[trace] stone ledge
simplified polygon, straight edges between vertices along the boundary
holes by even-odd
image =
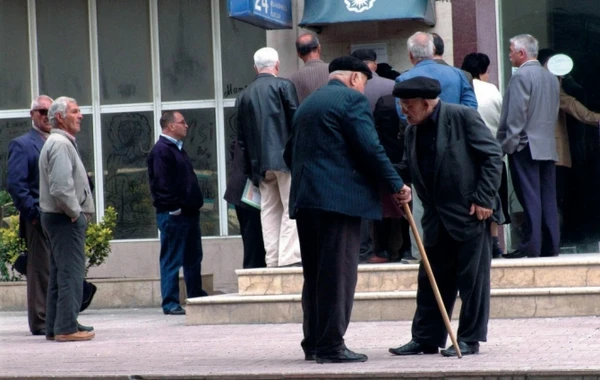
[[[148,278],[92,278],[88,280],[92,282],[98,287],[97,292],[89,309],[116,308],[159,307],[161,303],[160,286],[160,279],[155,277]],[[17,282],[0,282],[0,311],[17,311],[26,310],[27,306],[26,281],[19,281]],[[213,274],[202,274],[203,288],[210,294],[214,294],[213,285]],[[180,299],[185,300],[185,284],[182,278],[180,278]]]
[[[289,323],[300,323],[302,320],[301,295],[243,296],[236,294],[187,299],[186,325],[215,324]],[[517,318],[583,316],[594,316],[600,314],[600,287],[583,288],[492,289],[491,309],[490,313],[492,318]],[[384,292],[356,293],[352,317],[352,321],[388,321],[409,320],[413,318],[416,305],[416,291],[403,291],[399,292]],[[457,300],[453,317],[457,318],[461,303]]]
[[[600,286],[600,255],[596,254],[589,255],[574,255],[563,257],[542,258],[536,259],[496,260],[492,261],[491,282],[493,289]],[[303,283],[302,268],[266,268],[243,270],[237,270],[239,293],[245,295],[267,295],[300,294]],[[389,264],[359,265],[358,272],[357,292],[369,292],[411,290],[417,290],[417,280],[418,264],[408,264],[391,263]]]

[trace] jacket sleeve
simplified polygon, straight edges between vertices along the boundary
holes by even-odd
[[[573,97],[565,93],[561,87],[560,96],[560,109],[566,113],[572,116],[579,121],[586,124],[597,126],[600,121],[600,113],[596,113],[591,111]]]
[[[520,142],[520,135],[523,131],[525,127],[528,107],[530,98],[529,84],[524,75],[514,75],[511,80],[507,89],[507,93],[504,98],[503,111],[507,115],[501,115],[501,123],[498,130],[497,137],[501,144],[502,150],[506,153],[511,154],[515,152]]]
[[[14,205],[25,219],[32,221],[39,218],[39,201],[32,196],[29,184],[29,180],[30,175],[26,149],[23,146],[18,140],[12,140],[9,145],[8,166],[7,185],[8,191],[12,198]]]
[[[473,164],[478,166],[479,170],[478,182],[475,193],[471,197],[470,201],[480,206],[491,209],[494,209],[496,195],[500,186],[502,167],[502,152],[498,143],[493,137],[491,133],[479,115],[475,110],[469,109],[464,111],[462,123],[465,129],[466,134],[467,144],[475,158]]]
[[[178,196],[177,183],[175,176],[176,170],[172,169],[177,163],[170,156],[169,152],[160,150],[152,153],[148,160],[151,192],[155,200],[159,203],[168,207],[172,211],[176,210],[182,207],[182,203]]]
[[[374,126],[374,122],[367,98],[362,95],[348,97],[346,107],[348,111],[345,118],[342,132],[345,136],[352,150],[356,152],[356,157],[363,162],[369,172],[374,174],[380,181],[387,186],[391,193],[397,193],[403,187],[404,183],[393,167],[385,152],[383,147],[380,142]]]
[[[287,124],[291,131],[293,117],[297,109],[299,104],[296,89],[294,85],[291,81],[286,81],[285,85],[283,86],[282,93],[283,104],[285,112]]]
[[[66,144],[60,143],[56,143],[53,149],[47,151],[49,155],[48,159],[49,193],[55,199],[57,206],[67,214],[71,218],[77,218],[81,213],[81,207],[77,195],[73,176],[71,171],[75,164],[73,157],[70,151],[70,147]]]
[[[250,179],[250,162],[249,153],[247,149],[247,140],[244,131],[242,118],[244,117],[241,111],[242,98],[243,92],[236,100],[236,128],[238,144],[243,157],[242,164],[242,170],[245,175]]]
[[[401,162],[395,165],[396,170],[406,184],[412,184],[413,182],[410,173],[408,161],[409,161],[410,149],[409,145],[410,143],[408,138],[405,138],[411,134],[414,127],[409,125],[405,127],[403,141],[404,141],[404,145],[403,158]]]

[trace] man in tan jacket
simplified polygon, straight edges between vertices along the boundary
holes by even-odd
[[[49,109],[48,116],[52,126],[49,136],[40,153],[39,165],[41,224],[50,242],[50,274],[48,288],[46,315],[46,336],[47,340],[66,341],[79,341],[92,339],[95,334],[92,327],[78,325],[77,318],[80,310],[83,290],[81,285],[85,275],[85,232],[94,212],[94,203],[85,168],[78,151],[75,136],[80,130],[83,117],[75,99],[64,97],[60,97],[53,102]]]

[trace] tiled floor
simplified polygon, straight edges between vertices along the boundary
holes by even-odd
[[[481,344],[481,354],[460,359],[438,355],[395,357],[388,354],[387,349],[408,342],[410,338],[410,322],[371,322],[351,323],[346,336],[347,347],[370,356],[368,362],[356,364],[336,364],[322,365],[304,361],[299,344],[302,336],[300,324],[197,326],[186,326],[183,316],[166,316],[158,309],[88,310],[80,316],[80,323],[94,325],[97,336],[90,342],[62,343],[47,341],[42,337],[28,335],[26,312],[0,312],[0,378],[78,378],[82,377],[103,378],[187,378],[251,378],[255,379],[312,378],[419,378],[538,379],[565,378],[600,379],[600,318],[593,317],[503,320],[491,320],[489,326],[489,342]]]

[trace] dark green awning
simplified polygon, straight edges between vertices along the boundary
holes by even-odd
[[[430,26],[435,26],[435,17],[434,0],[305,0],[304,7],[304,14],[299,26],[311,28],[325,26],[331,24],[364,21],[405,20],[415,20],[420,21]]]

